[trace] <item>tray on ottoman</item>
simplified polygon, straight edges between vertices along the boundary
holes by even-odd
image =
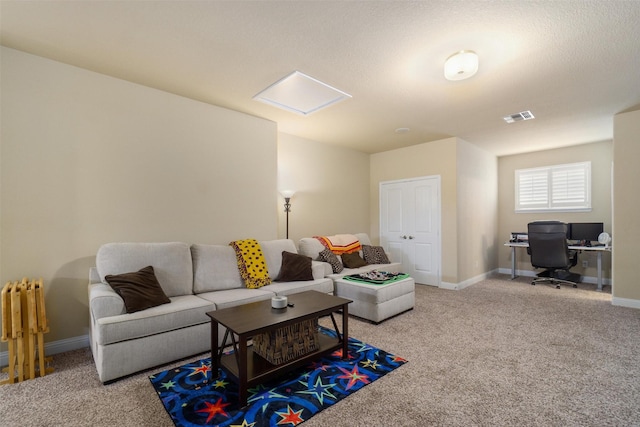
[[[319,349],[318,327],[318,323],[317,319],[308,319],[308,320],[278,328],[272,331],[253,336],[253,344],[254,352],[264,358],[272,364],[277,365],[296,359],[300,356]]]

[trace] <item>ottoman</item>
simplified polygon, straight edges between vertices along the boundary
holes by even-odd
[[[415,302],[415,283],[413,278],[409,277],[408,278],[387,284],[380,285],[363,283],[350,281],[343,278],[335,279],[335,295],[353,300],[349,307],[349,314],[368,320],[374,323],[378,323],[400,313],[413,309]]]

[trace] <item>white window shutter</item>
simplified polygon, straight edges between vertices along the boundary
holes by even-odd
[[[590,162],[556,166],[551,171],[552,191],[551,193],[550,208],[590,208]]]
[[[549,189],[548,174],[548,168],[541,168],[539,169],[532,169],[516,171],[516,209],[531,209],[548,208],[548,194]]]
[[[570,164],[558,165],[548,167],[516,170],[515,188],[516,192],[515,203],[515,212],[548,211],[591,211],[591,162],[586,162]]]

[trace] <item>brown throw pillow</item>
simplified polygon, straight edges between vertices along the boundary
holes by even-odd
[[[391,264],[383,248],[380,246],[362,245],[363,258],[367,264]]]
[[[330,264],[332,268],[333,273],[340,273],[344,268],[342,263],[335,254],[328,249],[325,249],[319,253],[319,259]]]
[[[350,268],[356,268],[368,265],[361,257],[358,252],[351,252],[353,253],[345,254],[347,253],[341,255],[342,261],[345,267]]]
[[[282,262],[279,275],[275,280],[280,282],[303,281],[308,281],[313,280],[312,267],[312,259],[306,256],[285,251],[282,251]]]
[[[127,313],[131,313],[171,302],[162,289],[156,277],[152,266],[148,266],[136,272],[127,273],[116,275],[106,275],[105,279],[118,295],[123,298]]]

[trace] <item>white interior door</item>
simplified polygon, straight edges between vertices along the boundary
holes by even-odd
[[[439,286],[441,257],[440,238],[440,176],[380,183],[380,234],[381,244],[394,260],[403,264],[403,271],[411,275],[417,283]]]

